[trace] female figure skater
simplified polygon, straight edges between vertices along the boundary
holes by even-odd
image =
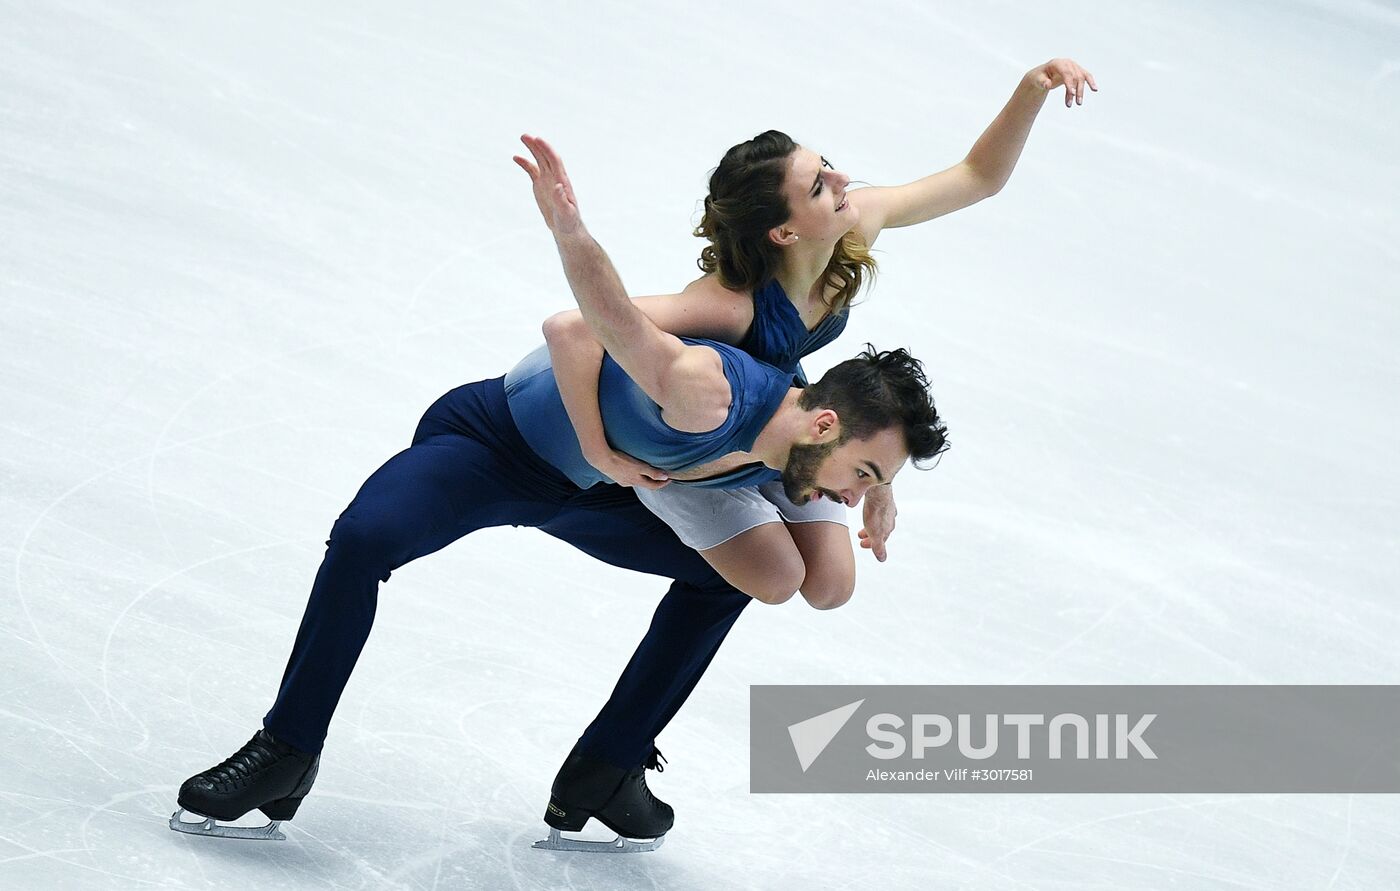
[[[925,222],[995,195],[1009,179],[1048,91],[1064,86],[1066,107],[1082,103],[1086,88],[1098,91],[1092,74],[1070,59],[1054,59],[1026,73],[1007,104],[959,164],[903,186],[847,189],[851,179],[814,151],[773,130],[730,148],[712,174],[697,235],[709,241],[697,262],[704,274],[677,294],[636,299],[636,303],[661,328],[676,335],[708,338],[736,345],[765,362],[791,371],[805,382],[798,360],[835,339],[844,328],[849,304],[876,266],[868,251],[881,231]],[[668,486],[665,474],[609,447],[597,403],[597,379],[604,352],[576,308],[550,317],[543,326],[564,402],[588,462],[620,485],[635,487],[639,498],[734,587],[765,603],[782,603],[799,590],[812,606],[831,609],[846,602],[854,588],[854,555],[845,526],[845,508],[860,501],[833,491],[800,506],[786,499],[779,484],[736,491]],[[866,498],[860,542],[883,562],[886,541],[894,526],[895,508],[889,486],[876,486]],[[549,150],[539,140],[523,137],[528,148]],[[529,173],[528,161],[515,159]]]

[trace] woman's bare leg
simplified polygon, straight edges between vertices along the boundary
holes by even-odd
[[[782,603],[799,591],[811,605],[822,610],[844,605],[854,590],[855,565],[848,527],[836,522],[814,521],[789,524],[774,522],[759,525],[700,553],[727,582],[747,594],[766,603]]]
[[[729,584],[759,601],[772,604],[784,602],[800,589],[807,572],[802,556],[786,525],[776,520],[749,529],[716,546],[699,552]]]
[[[785,524],[803,560],[805,575],[800,590],[810,605],[819,609],[829,609],[841,606],[848,601],[854,591],[855,579],[855,559],[848,527],[841,523],[824,521]]]

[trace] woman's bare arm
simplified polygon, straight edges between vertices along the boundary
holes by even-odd
[[[1082,104],[1085,88],[1098,91],[1092,75],[1071,59],[1054,59],[1026,73],[1004,108],[974,144],[965,159],[947,169],[902,186],[854,189],[849,198],[860,208],[859,230],[869,245],[883,229],[915,225],[961,209],[997,193],[1009,179],[1019,159],[1033,125],[1049,91],[1059,86],[1065,86],[1067,108],[1073,100]]]

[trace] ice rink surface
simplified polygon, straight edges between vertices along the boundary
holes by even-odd
[[[1400,410],[1400,9],[1368,2],[951,4],[316,3],[0,3],[0,888],[1375,888],[1400,887],[1400,803],[1394,795],[749,795],[749,683],[1395,683],[1400,677]],[[377,626],[332,726],[318,783],[280,845],[182,837],[165,827],[179,782],[241,746],[271,703],[331,523],[367,474],[406,443],[421,412],[445,389],[502,372],[540,341],[539,322],[571,299],[523,174],[509,162],[522,131],[551,138],[570,167],[584,216],[635,294],[674,293],[696,275],[694,225],[708,172],[729,145],[776,126],[870,184],[902,183],[958,162],[1033,65],[1070,55],[1094,73],[1101,90],[1072,110],[1050,97],[1008,188],[974,208],[880,238],[881,273],[841,340],[807,362],[817,372],[861,347],[906,345],[927,362],[954,447],[933,472],[902,474],[889,563],[860,554],[858,593],[842,610],[751,606],[660,745],[672,764],[651,786],[677,808],[677,826],[658,853],[620,858],[533,852],[553,772],[610,690],[666,585],[605,567],[532,530],[485,531],[397,572],[381,594]]]

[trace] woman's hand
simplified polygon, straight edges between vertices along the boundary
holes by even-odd
[[[666,473],[627,454],[609,449],[605,452],[584,455],[591,465],[619,485],[627,487],[635,487],[655,490],[666,486],[670,481]]]
[[[1073,60],[1062,58],[1051,60],[1027,73],[1026,79],[1043,90],[1048,91],[1060,86],[1065,86],[1065,107],[1070,107],[1072,102],[1082,106],[1085,86],[1096,92],[1097,88],[1093,75]]]
[[[520,139],[535,159],[534,164],[520,156],[514,156],[513,160],[530,176],[537,205],[547,225],[556,237],[571,235],[582,229],[581,219],[572,187],[561,159],[551,146],[542,139],[523,134]]]

